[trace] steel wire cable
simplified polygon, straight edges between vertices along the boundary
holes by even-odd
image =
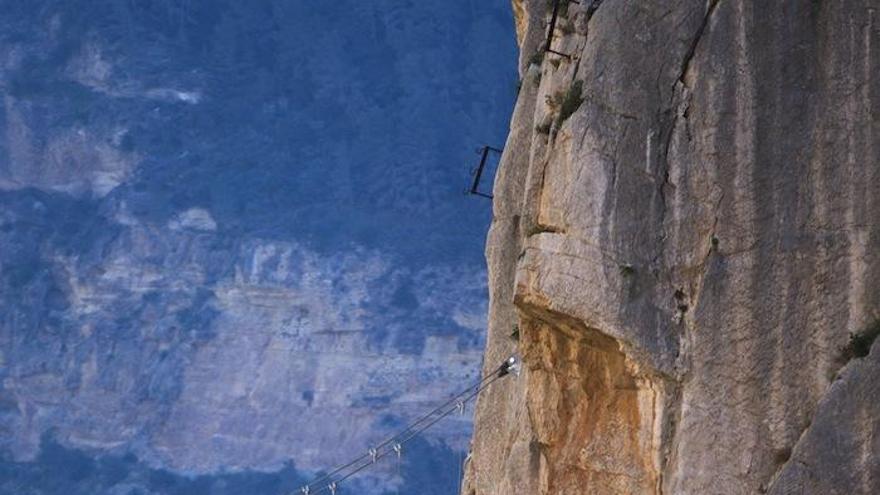
[[[359,472],[376,463],[381,459],[393,453],[400,455],[399,450],[401,446],[449,415],[471,400],[497,380],[516,370],[518,365],[516,358],[512,356],[477,383],[468,387],[429,412],[412,422],[404,429],[368,450],[367,452],[350,461],[339,466],[304,485],[297,491],[291,492],[291,495],[298,493],[313,495],[331,490],[331,486],[342,482]],[[323,484],[319,489],[313,490],[318,484]],[[337,474],[344,473],[342,476],[334,478]],[[442,411],[441,415],[433,417]]]
[[[329,485],[341,483],[368,467],[373,465],[386,456],[399,452],[394,449],[386,449],[376,454],[375,461],[369,454],[365,457],[371,457],[367,462],[363,462],[355,469],[319,488],[315,491],[309,491],[309,495],[317,495],[331,490]],[[404,445],[411,440],[457,410],[459,410],[457,404],[453,407],[448,409],[428,423],[412,431],[404,438],[396,444],[400,446]],[[463,402],[467,403],[490,385],[505,375],[496,373],[494,375],[490,375],[484,385],[474,391],[465,398]],[[349,462],[349,467],[358,463],[357,461]],[[313,481],[309,486],[316,484]]]
[[[395,442],[399,438],[425,421],[444,408],[457,401],[471,390],[482,385],[503,369],[507,361],[484,378],[479,382],[465,389],[449,399],[444,403],[412,422],[403,430],[376,445],[373,449],[380,450]],[[347,469],[365,459],[371,457],[370,451],[344,464],[340,465],[312,481],[305,486],[310,487],[332,478],[336,474]]]

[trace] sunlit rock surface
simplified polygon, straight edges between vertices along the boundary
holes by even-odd
[[[482,394],[477,413],[473,450],[463,494],[632,494],[880,493],[880,413],[876,408],[877,344],[870,353],[870,336],[880,330],[880,163],[878,159],[878,23],[875,2],[862,0],[831,2],[682,1],[670,2],[616,1],[568,3],[555,31],[553,49],[572,57],[542,54],[552,1],[516,0],[522,86],[495,186],[494,217],[487,244],[491,301],[486,366],[517,348],[527,364],[519,381]]]
[[[514,24],[507,2],[226,2],[124,2],[92,1],[0,1],[0,404],[0,493],[277,493],[311,473],[347,459],[476,379],[481,358],[487,303],[482,245],[490,203],[462,195],[475,146],[502,142],[516,89]],[[359,482],[365,494],[421,485],[430,494],[454,492],[470,429],[469,417],[455,417],[411,445],[400,469],[390,462]]]

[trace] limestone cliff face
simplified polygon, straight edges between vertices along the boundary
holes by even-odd
[[[557,27],[552,47],[572,58],[542,53],[552,1],[514,0],[521,53],[522,86],[495,186],[494,219],[487,241],[491,298],[487,369],[517,349],[526,363],[522,377],[484,392],[479,401],[473,445],[463,490],[465,495],[538,494],[626,494],[880,493],[880,351],[870,338],[880,316],[880,125],[878,1],[868,0],[765,2],[745,0],[607,1],[569,4]]]

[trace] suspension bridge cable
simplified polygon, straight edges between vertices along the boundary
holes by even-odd
[[[305,495],[315,495],[328,491],[335,495],[339,483],[343,482],[359,472],[376,463],[383,458],[394,453],[400,458],[403,445],[457,410],[463,412],[464,405],[471,400],[497,380],[519,369],[519,363],[516,357],[512,356],[477,383],[463,390],[442,404],[411,423],[407,427],[391,437],[371,448],[364,454],[318,477],[300,488],[299,492]],[[315,489],[318,484],[323,484],[320,488]],[[341,473],[345,473],[337,477]]]
[[[391,437],[378,444],[366,453],[344,464],[338,466],[312,481],[305,486],[310,488],[325,481],[330,479],[335,475],[350,468],[355,465],[368,458],[372,458],[376,450],[382,449],[393,443],[399,438],[425,421],[430,418],[439,411],[453,403],[458,401],[471,390],[479,387],[498,373],[506,366],[510,366],[507,360],[491,373],[486,375],[481,381],[463,390],[442,404],[411,423],[403,430]]]
[[[331,495],[335,495],[335,491],[339,484],[387,456],[395,453],[400,457],[402,450],[402,446],[443,419],[459,409],[457,404],[455,407],[449,409],[428,423],[415,430],[411,431],[407,436],[395,444],[394,448],[390,450],[386,449],[376,455],[366,462],[364,462],[355,469],[336,479],[327,485],[323,486],[315,491],[303,492],[316,495],[330,490]],[[495,381],[506,375],[500,374],[495,374],[491,379],[478,389],[467,396],[463,401],[468,402],[484,390]]]
[[[458,408],[458,403],[465,402],[471,399],[488,385],[496,379],[507,374],[514,365],[515,361],[509,364],[507,361],[478,383],[469,387],[433,410],[419,418],[404,429],[357,458],[312,481],[302,489],[302,493],[321,493],[308,491],[315,485],[331,479],[334,475],[346,470],[368,458],[371,460],[356,470],[358,471],[372,464],[377,460],[393,452],[386,448],[393,443],[400,444],[410,440],[415,435],[424,431],[425,427],[417,428],[423,423],[442,410],[455,402],[456,406],[429,423],[428,428]],[[472,393],[462,401],[461,398],[476,387],[477,391]],[[402,441],[394,442],[404,437],[407,437]],[[353,473],[341,478],[346,479]],[[406,436],[409,432],[415,433]],[[338,478],[337,483],[342,480]]]

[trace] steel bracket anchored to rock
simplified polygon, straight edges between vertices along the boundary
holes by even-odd
[[[561,56],[567,59],[571,58],[570,54],[563,53],[552,49],[552,42],[556,27],[556,24],[558,20],[560,6],[562,2],[578,4],[581,2],[574,0],[554,0],[553,8],[547,34],[547,37],[545,45],[545,52],[546,52]]]
[[[471,172],[473,179],[471,186],[468,190],[468,194],[479,196],[491,199],[494,198],[492,194],[487,192],[483,192],[480,188],[482,178],[486,169],[490,153],[501,154],[503,150],[486,145],[477,149],[477,153],[481,156],[478,166]]]

